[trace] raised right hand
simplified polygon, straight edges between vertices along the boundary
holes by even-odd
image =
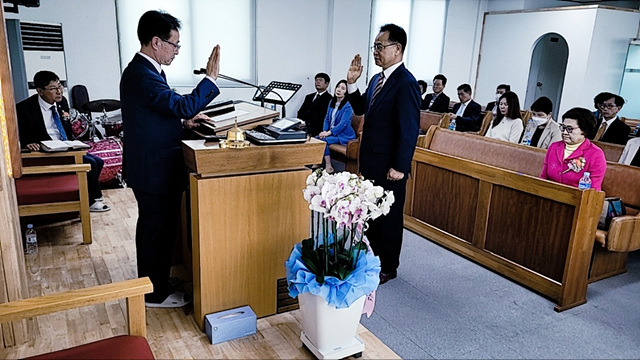
[[[347,83],[349,84],[353,84],[358,80],[362,73],[363,67],[361,61],[361,57],[358,53],[351,62],[351,64],[348,70],[347,77]]]
[[[206,69],[206,73],[207,75],[213,77],[211,78],[217,79],[219,72],[220,50],[220,46],[216,45],[213,49],[208,61]]]

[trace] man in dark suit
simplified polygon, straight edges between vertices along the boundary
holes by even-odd
[[[140,18],[137,30],[141,48],[123,72],[120,85],[123,124],[125,133],[124,158],[128,185],[132,188],[137,201],[139,214],[136,230],[136,242],[138,277],[149,276],[154,286],[154,292],[144,296],[148,307],[180,307],[189,302],[183,293],[176,293],[169,282],[172,254],[180,220],[181,199],[186,185],[186,171],[181,144],[183,127],[190,128],[196,126],[194,121],[205,117],[200,111],[220,93],[215,81],[219,72],[219,46],[214,47],[206,67],[206,76],[189,95],[181,95],[173,91],[167,83],[161,65],[170,65],[180,49],[179,20],[167,13],[149,10]]]
[[[328,106],[332,98],[331,94],[327,91],[330,81],[329,75],[325,73],[318,73],[315,77],[315,84],[316,92],[307,95],[303,103],[298,112],[298,118],[305,121],[305,129],[310,136],[317,136],[323,129],[324,120],[327,114]]]
[[[599,104],[601,116],[598,120],[596,133],[590,138],[604,142],[626,145],[631,131],[631,128],[616,116],[624,104],[624,99],[618,95],[610,93],[605,93],[608,95],[602,97],[602,103]]]
[[[449,111],[450,98],[445,94],[443,92],[447,82],[447,78],[442,74],[439,74],[433,77],[433,83],[432,87],[434,92],[427,95],[422,102],[421,110],[429,110],[434,112],[445,113]]]
[[[402,61],[407,39],[405,31],[397,25],[388,24],[381,27],[372,48],[375,62],[383,71],[373,76],[365,93],[361,94],[357,87],[356,82],[361,75],[363,69],[360,55],[356,55],[352,61],[347,75],[348,97],[356,115],[364,114],[364,124],[360,150],[359,164],[361,175],[386,189],[394,192],[395,200],[389,213],[372,221],[366,234],[374,252],[381,260],[380,284],[396,277],[403,236],[403,210],[405,198],[406,184],[419,131],[420,107],[421,100],[418,84],[414,77],[405,67]]]
[[[488,103],[485,108],[486,113],[487,112],[492,112],[494,117],[494,119],[497,115],[497,111],[498,109],[496,105],[497,102],[501,96],[503,94],[509,91],[511,91],[510,89],[510,85],[506,84],[499,84],[496,89],[495,98],[496,100]]]
[[[457,92],[460,103],[455,104],[452,110],[453,112],[449,114],[450,119],[455,119],[456,125],[456,131],[465,132],[478,132],[480,129],[482,124],[481,111],[481,106],[471,98],[472,92],[470,84],[462,84],[457,88]]]
[[[71,140],[73,135],[69,119],[69,106],[67,100],[62,95],[63,88],[57,75],[50,71],[40,71],[34,75],[34,84],[38,93],[22,101],[16,105],[20,141],[22,146],[33,151],[40,151],[40,141],[51,140]],[[101,212],[110,210],[109,206],[103,203],[99,179],[104,163],[101,158],[92,154],[85,154],[82,163],[89,164],[91,168],[87,175],[90,211],[95,212]]]

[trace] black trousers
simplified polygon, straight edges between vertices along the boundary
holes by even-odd
[[[91,154],[87,154],[83,156],[83,163],[90,164],[91,169],[87,174],[88,189],[89,199],[89,204],[92,205],[97,198],[101,198],[102,196],[101,188],[99,182],[99,177],[104,165],[104,161],[99,157],[95,155]]]
[[[133,191],[138,204],[139,215],[137,223],[136,234],[137,268],[139,277],[148,276],[153,284],[154,289],[153,293],[145,295],[145,301],[150,302],[161,302],[174,291],[169,282],[173,251],[178,229],[180,225],[181,202],[183,191],[177,191],[167,194],[153,194],[140,191],[134,189]]]
[[[379,256],[381,261],[381,272],[389,274],[396,270],[399,266],[399,260],[402,246],[404,223],[403,211],[406,194],[407,174],[403,179],[398,181],[390,181],[385,178],[379,179],[375,179],[374,184],[381,186],[386,190],[392,190],[395,198],[389,213],[369,222],[368,230],[365,233],[369,241],[375,255]]]

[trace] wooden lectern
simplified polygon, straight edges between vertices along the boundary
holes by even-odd
[[[258,317],[275,314],[277,299],[277,279],[286,277],[284,264],[294,244],[309,236],[309,207],[302,194],[310,170],[303,165],[321,163],[326,142],[311,138],[304,144],[251,146],[243,149],[222,149],[215,143],[210,145],[201,140],[182,141],[186,163],[191,170],[190,183],[194,297],[194,317],[200,328],[204,330],[204,318],[207,314],[247,305],[251,307]]]

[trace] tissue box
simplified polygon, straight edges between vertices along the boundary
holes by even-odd
[[[220,312],[209,314],[205,316],[205,331],[212,344],[215,344],[242,337],[256,334],[257,323],[257,319],[255,314],[249,306],[241,307]]]

